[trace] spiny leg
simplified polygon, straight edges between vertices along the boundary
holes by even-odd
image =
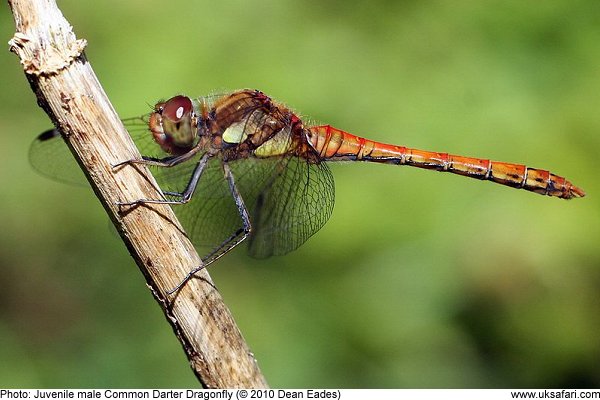
[[[189,151],[183,154],[176,156],[169,156],[162,158],[158,158],[143,156],[142,159],[132,159],[123,161],[112,165],[112,168],[115,169],[119,168],[125,165],[136,164],[141,164],[162,167],[172,167],[186,161],[190,159],[197,154],[200,149],[199,147],[194,147]]]

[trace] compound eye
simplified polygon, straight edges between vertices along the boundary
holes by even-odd
[[[168,119],[173,122],[179,122],[185,117],[189,116],[192,111],[193,106],[190,97],[178,95],[170,99],[165,102],[163,107],[162,116]]]

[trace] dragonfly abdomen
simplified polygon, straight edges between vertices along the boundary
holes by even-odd
[[[458,174],[484,180],[489,180],[507,186],[523,189],[540,194],[567,199],[578,197],[582,197],[586,194],[580,189],[563,177],[554,174],[549,171],[540,169],[532,168],[523,165],[466,157],[461,156],[449,155],[450,164],[448,171]]]
[[[530,168],[524,165],[500,162],[477,158],[467,157],[445,153],[426,151],[381,143],[359,137],[327,125],[313,127],[309,129],[310,134],[308,138],[312,146],[322,158],[331,161],[340,160],[352,160],[407,165],[427,169],[432,169],[442,172],[447,172],[483,180],[487,180],[510,187],[519,188],[545,195],[568,199],[576,197],[583,197],[585,193],[566,179],[545,170]]]

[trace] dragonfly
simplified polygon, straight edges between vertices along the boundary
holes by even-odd
[[[326,223],[333,211],[335,192],[334,180],[327,163],[339,161],[357,161],[410,166],[470,177],[557,198],[570,199],[585,196],[585,192],[564,178],[542,169],[531,168],[524,165],[415,149],[373,141],[327,125],[309,125],[289,108],[257,90],[244,89],[223,95],[208,96],[194,99],[181,94],[157,103],[149,114],[124,121],[140,150],[143,158],[126,160],[112,167],[116,169],[143,163],[151,168],[162,192],[162,197],[121,203],[121,207],[152,203],[172,205],[191,240],[202,255],[202,263],[190,272],[172,292],[177,291],[199,271],[212,263],[243,242],[247,242],[250,255],[257,258],[286,254],[302,245]],[[72,182],[78,169],[58,131],[50,130],[39,136],[30,147],[30,162],[36,170],[55,179]]]

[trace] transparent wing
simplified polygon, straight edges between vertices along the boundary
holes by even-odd
[[[88,185],[87,181],[83,173],[57,129],[51,129],[39,135],[31,144],[29,150],[29,161],[35,171],[46,177],[65,183],[77,185]]]
[[[257,159],[251,173],[242,174],[236,181],[249,210],[253,230],[249,239],[249,253],[254,257],[261,258],[285,254],[297,248],[322,227],[330,217],[333,211],[335,190],[333,178],[327,165],[323,163],[313,163],[303,158],[293,156],[277,160],[269,159],[263,160]],[[254,182],[256,176],[261,176],[263,184],[259,190],[255,189]],[[232,168],[234,173],[238,170],[237,165]],[[239,169],[247,168],[240,163]]]
[[[324,225],[331,215],[334,203],[334,182],[328,167],[324,163],[314,164],[296,156],[264,159],[250,158],[229,162],[238,189],[249,212],[252,229],[248,242],[250,255],[259,258],[285,254],[295,249],[301,245]],[[174,206],[174,210],[192,241],[203,257],[220,248],[234,233],[242,228],[242,221],[224,176],[221,164],[222,160],[215,158],[210,163],[201,178],[195,193],[188,204]]]

